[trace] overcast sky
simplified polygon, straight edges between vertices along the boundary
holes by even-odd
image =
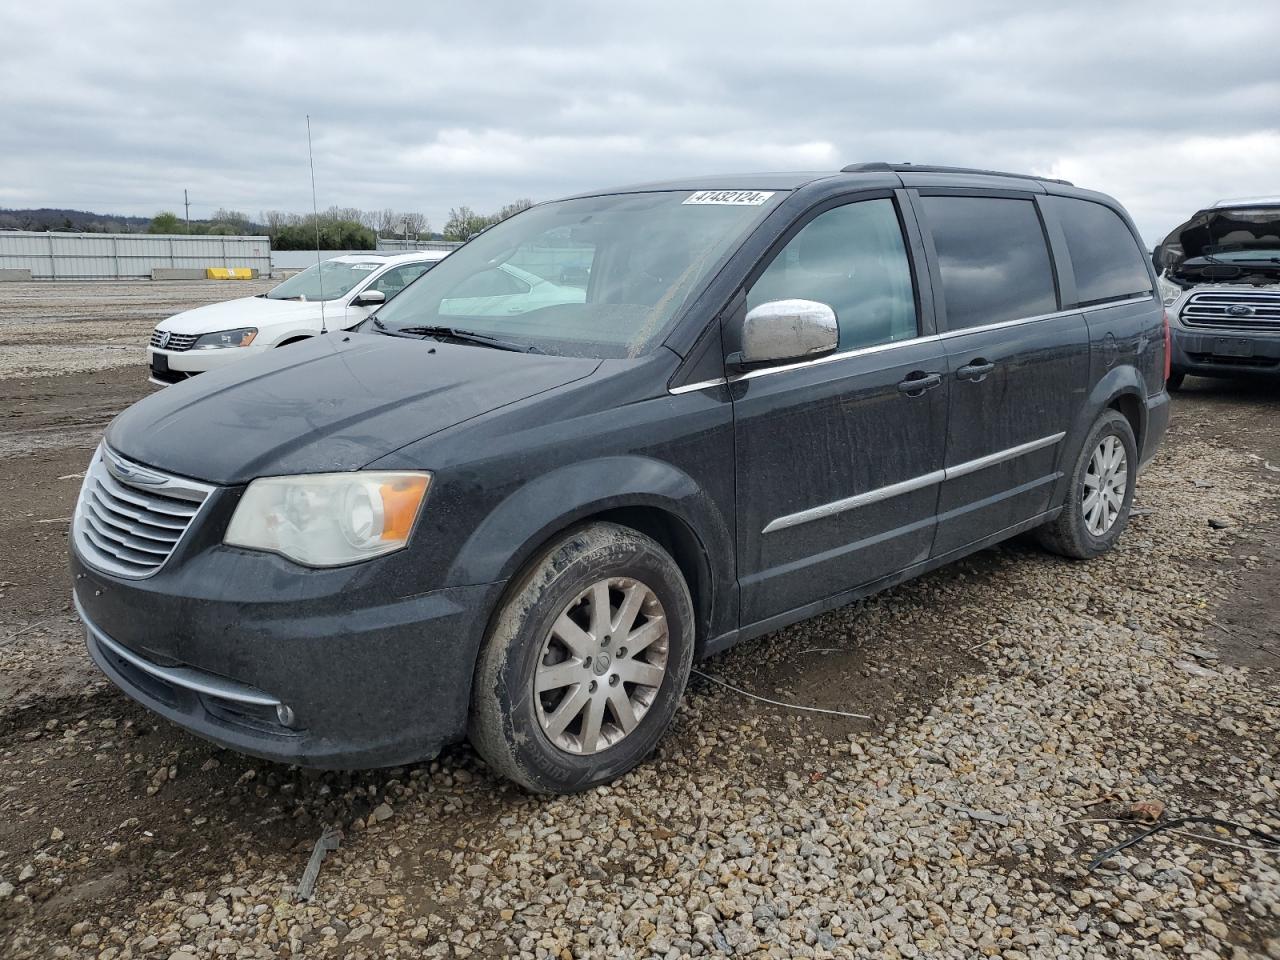
[[[855,160],[903,160],[989,167],[1054,175],[1111,193],[1126,204],[1151,242],[1200,207],[1223,197],[1280,194],[1280,2],[1233,3],[1165,2],[791,2],[467,3],[68,3],[27,0],[0,7],[0,207],[60,206],[149,216],[164,208],[181,213],[182,190],[189,187],[194,218],[224,206],[249,212],[310,209],[304,116],[312,116],[319,204],[421,210],[439,230],[451,206],[467,204],[484,213],[520,196],[539,200],[594,187],[702,173],[835,168]]]

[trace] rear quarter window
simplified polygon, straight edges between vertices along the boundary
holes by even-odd
[[[1074,274],[1079,305],[1090,305],[1151,294],[1152,287],[1145,256],[1127,225],[1116,212],[1105,205],[1077,198],[1050,196],[1047,200],[1062,226]]]
[[[988,197],[952,196],[925,196],[920,199],[936,251],[943,292],[947,328],[951,330],[975,327],[1052,313],[1058,309],[1055,281],[1045,235],[1033,200]]]

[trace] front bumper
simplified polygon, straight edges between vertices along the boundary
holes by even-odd
[[[193,572],[169,568],[138,582],[114,578],[86,566],[72,547],[75,606],[86,624],[89,653],[105,674],[128,695],[152,711],[210,741],[264,759],[324,769],[357,769],[390,766],[426,759],[465,736],[473,669],[487,620],[502,584],[457,587],[372,602],[367,575],[352,577],[351,569],[299,572],[281,558],[228,550],[205,553]]]
[[[1199,328],[1193,331],[1180,326],[1172,326],[1171,333],[1173,350],[1172,359],[1172,372],[1212,377],[1263,376],[1280,376],[1280,333],[1231,329]]]
[[[173,351],[147,346],[147,356],[150,378],[155,382],[165,384],[175,383],[200,373],[219,368],[261,353],[265,349],[251,346],[220,349]]]

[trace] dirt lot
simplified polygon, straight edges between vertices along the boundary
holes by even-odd
[[[570,798],[532,798],[494,779],[466,746],[417,767],[354,775],[314,774],[231,755],[154,719],[101,678],[89,662],[71,610],[64,564],[67,525],[86,460],[110,416],[147,392],[141,347],[156,320],[187,305],[260,290],[261,284],[5,284],[0,310],[0,925],[0,957],[558,956],[1155,957],[1280,957],[1280,854],[1254,834],[1195,823],[1160,833],[1088,870],[1095,856],[1139,829],[1120,819],[1133,801],[1161,800],[1168,816],[1204,815],[1280,834],[1280,517],[1280,390],[1189,380],[1165,450],[1138,483],[1138,511],[1118,550],[1089,564],[1066,563],[1022,542],[1007,544],[885,594],[732,650],[701,669],[764,696],[875,716],[871,722],[787,711],[695,679],[674,729],[650,763],[613,786]],[[343,846],[324,863],[313,900],[300,904],[292,894],[317,836],[327,824],[344,830]]]

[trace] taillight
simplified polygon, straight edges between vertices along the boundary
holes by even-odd
[[[1167,309],[1163,311],[1164,364],[1164,376],[1166,383],[1169,379],[1171,374],[1172,353],[1171,344],[1171,333],[1170,322]]]

